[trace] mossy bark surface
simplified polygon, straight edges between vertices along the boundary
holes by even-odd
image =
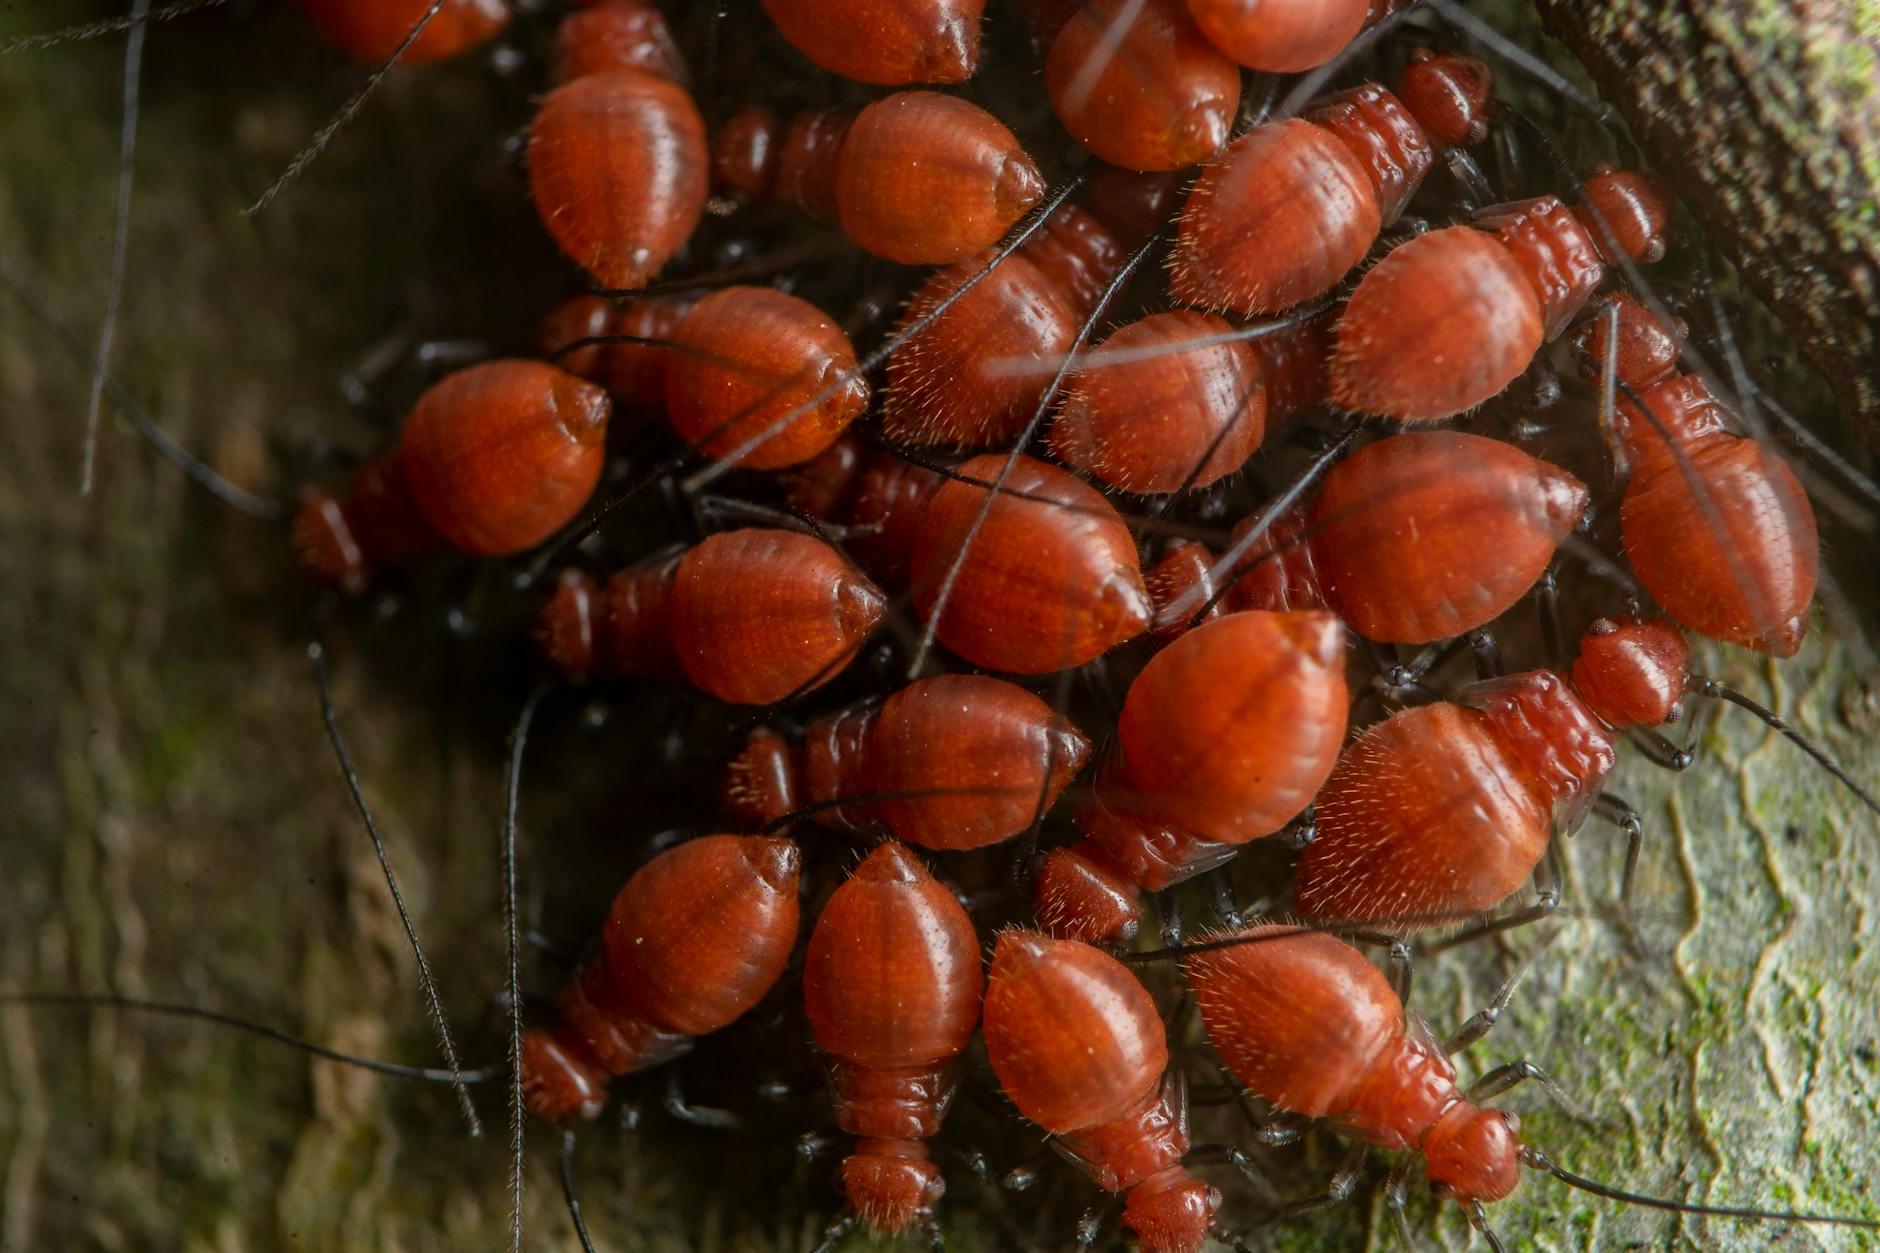
[[[1868,0],[1726,0],[1536,0],[1548,30],[1570,46],[1658,168],[1669,174],[1713,238],[1831,384],[1870,442],[1880,444],[1880,7]]]
[[[16,306],[0,303],[0,339],[0,988],[115,992],[209,1005],[372,1056],[435,1065],[408,951],[326,745],[305,654],[315,606],[291,568],[284,535],[208,504],[108,417],[95,494],[77,495],[86,378]],[[1697,713],[1703,760],[1677,779],[1629,761],[1614,786],[1642,809],[1649,831],[1633,920],[1615,915],[1620,842],[1595,826],[1570,841],[1568,904],[1554,923],[1423,966],[1416,1002],[1441,1027],[1461,1021],[1523,960],[1530,972],[1505,1021],[1464,1067],[1524,1056],[1550,1072],[1588,1117],[1557,1114],[1537,1091],[1509,1097],[1535,1141],[1578,1170],[1659,1195],[1880,1215],[1870,1185],[1880,1157],[1880,960],[1873,938],[1880,828],[1790,748],[1735,710]],[[557,274],[499,139],[527,119],[524,90],[468,63],[397,78],[300,184],[258,221],[238,213],[362,77],[311,45],[293,11],[266,10],[153,31],[118,373],[173,434],[244,484],[272,491],[323,468],[321,441],[369,449],[380,435],[346,409],[332,380],[393,337],[477,336],[517,349]],[[469,1140],[447,1092],[369,1076],[212,1026],[125,1014],[0,1011],[0,1247],[7,1249],[429,1251],[503,1247],[507,1211],[502,1096],[480,1091],[486,1137]],[[464,589],[446,584],[345,610],[332,631],[337,705],[470,1061],[501,1054],[497,839],[503,735],[530,682],[520,631]],[[630,1135],[609,1119],[584,1134],[580,1169],[587,1213],[604,1247],[639,1251],[808,1249],[832,1205],[823,1179],[793,1167],[794,1138],[827,1121],[813,1082],[804,1095],[753,1102],[771,1032],[801,1031],[787,1014],[738,1045],[706,1046],[688,1069],[714,1098],[756,1107],[750,1132],[732,1137],[677,1125],[659,1111],[660,1081],[625,1084],[623,1105],[643,1114]],[[121,44],[107,43],[0,60],[0,248],[88,335],[102,307],[115,174]],[[553,938],[579,943],[663,816],[646,801],[655,768],[561,697],[545,710],[525,800],[523,876],[527,918]],[[1493,1213],[1514,1248],[1864,1247],[1860,1234],[1683,1219],[1598,1201],[1537,1180]],[[1866,781],[1880,779],[1880,696],[1866,643],[1825,632],[1779,668],[1708,650],[1703,666],[1780,707]],[[1001,1249],[1036,1217],[1027,1195],[993,1201],[949,1159],[951,1247]],[[1278,1248],[1391,1247],[1375,1188],[1381,1159],[1356,1204],[1250,1236]],[[555,1137],[532,1131],[525,1222],[531,1248],[572,1248],[554,1177]],[[1341,1148],[1318,1136],[1272,1161],[1279,1192],[1300,1193],[1327,1176]],[[113,9],[34,1],[0,10],[0,37]],[[976,1144],[1004,1167],[1040,1152],[1041,1138],[1007,1124]],[[1423,1238],[1461,1248],[1466,1228],[1422,1207]],[[551,995],[562,971],[532,954],[529,989]],[[961,1100],[962,1126],[1000,1128]],[[1202,1113],[1204,1136],[1233,1123]],[[448,630],[453,605],[475,630]]]

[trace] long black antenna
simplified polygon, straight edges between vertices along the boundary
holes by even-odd
[[[1053,189],[1020,220],[1006,235],[985,262],[930,309],[897,331],[860,361],[853,371],[841,373],[803,403],[782,415],[726,455],[692,474],[682,485],[685,492],[692,495],[722,475],[736,469],[752,451],[846,386],[851,376],[867,374],[885,362],[897,348],[933,324],[969,292],[1041,230],[1068,198],[1087,181],[1087,173],[1079,170]]]
[[[1745,695],[1711,678],[1694,674],[1687,682],[1686,689],[1694,694],[1724,700],[1747,710],[1798,747],[1847,788],[1871,811],[1880,815],[1880,801],[1849,776],[1844,769],[1797,729],[1774,712]]]
[[[1079,369],[1090,370],[1156,359],[1221,345],[1242,343],[1269,337],[1309,324],[1333,308],[1332,302],[1322,301],[1261,322],[1232,328],[1225,331],[1124,348],[1103,345],[1079,354]],[[987,376],[1001,378],[1051,375],[1057,371],[1061,357],[1035,354],[987,357],[981,363]]]
[[[1124,0],[1111,17],[1098,42],[1066,88],[1064,96],[1064,112],[1068,113],[1082,110],[1105,72],[1129,35],[1145,5],[1145,0]]]
[[[177,3],[143,13],[134,10],[129,17],[98,20],[74,25],[42,34],[19,36],[0,42],[0,55],[36,50],[71,42],[85,41],[142,27],[151,23],[166,21],[224,4],[229,0],[177,0]]]
[[[10,257],[0,252],[0,283],[36,318],[67,353],[101,379],[115,406],[145,441],[189,479],[224,504],[249,517],[269,523],[285,523],[292,514],[287,502],[252,494],[228,480],[172,440],[119,381],[102,367],[84,339],[45,302]]]
[[[1611,129],[1617,118],[1616,110],[1591,98],[1547,64],[1503,35],[1492,26],[1453,0],[1421,0],[1421,4],[1438,14],[1442,19],[1481,43],[1492,52],[1541,84],[1556,92],[1573,105],[1590,115],[1604,128]]]
[[[1880,485],[1812,431],[1808,426],[1755,383],[1751,382],[1747,387],[1756,397],[1760,408],[1768,412],[1797,443],[1817,460],[1833,469],[1843,477],[1853,490],[1876,504],[1880,504]]]
[[[1578,1175],[1558,1165],[1538,1149],[1523,1144],[1520,1151],[1523,1164],[1543,1170],[1572,1187],[1603,1198],[1671,1212],[1766,1221],[1803,1222],[1880,1230],[1880,1221],[1849,1216],[1741,1207],[1714,1206],[1637,1193]]]
[[[1025,447],[1032,441],[1095,326],[1111,302],[1161,240],[1154,235],[1127,258],[1107,283],[1084,319],[1026,425],[1013,444],[942,579],[927,617],[907,675],[910,679],[919,676],[933,645],[939,624],[971,550]]]
[[[389,1076],[456,1086],[489,1082],[505,1072],[503,1063],[470,1070],[444,1070],[391,1063],[344,1052],[268,1025],[253,1022],[225,1012],[188,1004],[109,994],[73,993],[0,993],[0,1006],[87,1009],[104,1008],[190,1019],[231,1027],[302,1051],[321,1058]]]
[[[845,1212],[833,1221],[825,1230],[821,1239],[811,1253],[830,1253],[858,1224],[858,1217],[852,1212]]]
[[[1201,940],[1187,941],[1157,949],[1115,954],[1125,964],[1144,964],[1317,934],[1349,939],[1374,935],[1379,929],[1408,930],[1463,923],[1479,917],[1479,911],[1443,911],[1417,914],[1383,916],[1372,918],[1343,918],[1318,921],[1249,920],[1242,929]],[[1257,927],[1272,927],[1258,935],[1246,933]]]
[[[150,0],[132,0],[132,25],[126,43],[123,79],[123,106],[112,248],[105,310],[99,330],[86,417],[81,473],[80,495],[88,497],[93,489],[97,439],[104,392],[104,374],[108,368],[122,296],[131,220],[134,162],[140,113],[142,60],[147,28],[142,19],[149,13]]]
[[[522,1001],[519,970],[517,838],[517,814],[525,745],[537,708],[549,687],[539,683],[526,698],[511,737],[502,838],[502,856],[504,873],[503,908],[506,938],[510,1084],[509,1098],[510,1134],[511,1249],[519,1253],[522,1247],[522,1200],[524,1167],[523,1100],[520,1058],[522,1035]],[[576,1223],[581,1223],[576,1206]]]
[[[1721,506],[1666,421],[1634,387],[1623,379],[1615,379],[1617,388],[1648,421],[1657,436],[1671,452],[1678,470],[1713,536],[1726,539],[1729,534]],[[1772,611],[1740,551],[1734,545],[1722,545],[1732,579],[1743,596],[1758,627],[1774,628]]]
[[[1278,518],[1300,500],[1347,450],[1362,429],[1362,419],[1354,418],[1344,427],[1296,480],[1263,507],[1253,523],[1212,565],[1207,578],[1184,592],[1159,612],[1153,623],[1153,629],[1166,629],[1185,619],[1192,623],[1206,615],[1233,587],[1242,560],[1267,533]],[[1203,601],[1197,595],[1199,590],[1211,583],[1216,587],[1215,592]]]
[[[388,58],[375,69],[365,83],[294,157],[279,176],[252,205],[242,211],[242,216],[251,217],[260,213],[324,151],[335,135],[355,118],[367,100],[420,36],[443,6],[446,0],[433,0],[425,12],[409,30]]]
[[[1298,77],[1286,95],[1265,118],[1267,122],[1284,121],[1295,117],[1310,103],[1322,94],[1329,83],[1349,64],[1387,36],[1430,0],[1414,0],[1409,4],[1370,25],[1356,36],[1329,61]]]
[[[456,1074],[462,1069],[432,971],[392,868],[381,833],[364,797],[356,770],[341,733],[331,696],[324,645],[318,634],[307,650],[316,681],[324,725],[343,778],[356,809],[365,826],[386,881],[397,914],[414,955],[422,996],[434,1031],[450,1072]],[[482,1136],[482,1125],[463,1082],[455,1084],[461,1110],[473,1137]]]

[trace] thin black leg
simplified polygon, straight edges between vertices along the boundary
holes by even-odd
[[[1215,915],[1222,925],[1230,930],[1239,930],[1243,925],[1243,918],[1234,897],[1231,867],[1223,867],[1207,875]]]
[[[835,1137],[819,1132],[812,1131],[803,1134],[796,1140],[795,1155],[800,1163],[807,1164],[828,1153],[836,1147],[837,1141]]]
[[[726,1130],[739,1128],[743,1123],[738,1115],[726,1110],[691,1105],[685,1100],[681,1086],[678,1069],[674,1067],[668,1070],[666,1091],[662,1101],[663,1108],[674,1118],[702,1127]]]
[[[1539,922],[1550,916],[1558,907],[1561,897],[1557,851],[1551,841],[1548,849],[1536,867],[1533,878],[1537,897],[1533,903],[1502,916],[1486,920],[1429,946],[1429,951],[1436,953],[1495,934]]]
[[[1629,730],[1628,736],[1643,755],[1655,765],[1674,772],[1680,772],[1690,767],[1696,758],[1691,748],[1678,746],[1661,733],[1653,729],[1640,727]]]
[[[1484,680],[1498,678],[1503,674],[1503,665],[1499,646],[1490,632],[1485,627],[1468,633],[1466,637],[1472,652],[1478,679]]]
[[[1471,1226],[1482,1235],[1492,1253],[1506,1253],[1506,1247],[1497,1234],[1489,1224],[1485,1208],[1478,1199],[1469,1203],[1467,1211]]]
[[[858,1223],[857,1217],[851,1213],[846,1213],[834,1221],[825,1231],[822,1238],[814,1248],[813,1253],[829,1253]]]
[[[1466,191],[1469,200],[1463,207],[1463,213],[1468,214],[1495,202],[1496,197],[1491,185],[1472,156],[1465,149],[1450,147],[1443,152],[1444,159],[1457,180]]]
[[[1521,969],[1509,977],[1496,992],[1488,1006],[1472,1015],[1445,1045],[1446,1052],[1453,1055],[1467,1049],[1487,1035],[1499,1021],[1501,1015],[1511,1000],[1525,969]]]
[[[1020,1165],[1007,1170],[998,1179],[998,1185],[1002,1190],[1010,1192],[1021,1192],[1029,1190],[1039,1182],[1039,1170],[1030,1166]]]
[[[1406,1250],[1415,1250],[1417,1245],[1409,1224],[1406,1207],[1411,1173],[1417,1159],[1411,1155],[1407,1155],[1393,1167],[1386,1185],[1386,1202],[1393,1226]]]
[[[1622,908],[1630,910],[1636,873],[1642,848],[1643,830],[1642,819],[1635,809],[1622,798],[1613,793],[1601,792],[1594,801],[1593,812],[1625,833],[1627,842],[1620,899]]]
[[[412,355],[416,364],[427,378],[435,380],[450,372],[487,360],[491,354],[491,347],[486,341],[473,339],[441,339],[423,341],[416,345]]]
[[[1299,1141],[1311,1127],[1313,1120],[1295,1114],[1282,1114],[1269,1118],[1257,1111],[1235,1075],[1223,1065],[1217,1064],[1217,1069],[1223,1080],[1236,1094],[1238,1107],[1252,1137],[1258,1143],[1272,1147],[1287,1145]]]
[[[1324,1192],[1288,1203],[1278,1208],[1274,1216],[1275,1220],[1284,1220],[1336,1206],[1349,1200],[1362,1174],[1366,1145],[1360,1141],[1351,1143],[1341,1164],[1330,1180]]]
[[[1036,1182],[1037,1172],[1027,1167],[1015,1167],[1001,1175],[996,1175],[994,1165],[984,1151],[968,1146],[935,1145],[937,1152],[962,1164],[990,1196],[990,1205],[986,1207],[1007,1237],[1008,1247],[1024,1247],[1027,1242],[1006,1203],[1005,1193],[1026,1190]]]
[[[1580,1121],[1590,1121],[1543,1070],[1527,1060],[1519,1060],[1498,1067],[1486,1073],[1466,1090],[1469,1101],[1480,1104],[1502,1095],[1523,1083],[1532,1081],[1540,1086],[1552,1102],[1564,1112]]]
[[[1551,564],[1536,583],[1535,592],[1543,642],[1548,664],[1557,669],[1564,669],[1569,663],[1560,614],[1560,600],[1556,566]]]
[[[1179,948],[1182,944],[1183,924],[1179,900],[1179,885],[1164,890],[1156,896],[1161,918],[1161,931],[1164,948]]]
[[[1191,1149],[1186,1160],[1190,1162],[1217,1162],[1232,1166],[1259,1192],[1267,1205],[1276,1206],[1281,1203],[1263,1172],[1238,1147],[1231,1145],[1204,1145]]]
[[[356,415],[380,430],[391,431],[397,428],[398,411],[382,396],[380,389],[386,378],[408,350],[408,342],[398,333],[381,341],[341,372],[337,380],[337,387],[348,406]]]
[[[1340,1166],[1329,1182],[1324,1192],[1275,1206],[1260,1218],[1261,1225],[1274,1224],[1346,1203],[1351,1197],[1361,1176],[1366,1147],[1362,1142],[1354,1142],[1349,1148]],[[1224,1237],[1237,1253],[1253,1253],[1242,1238]]]
[[[1278,833],[1276,837],[1284,848],[1295,850],[1304,849],[1316,839],[1317,831],[1316,806],[1310,806]]]
[[[1346,937],[1356,943],[1380,946],[1387,950],[1391,984],[1401,1003],[1408,1004],[1412,987],[1414,968],[1413,951],[1408,941],[1402,937],[1380,932],[1353,932]]]
[[[1559,403],[1562,393],[1560,377],[1544,354],[1533,360],[1517,381],[1519,406],[1526,414],[1514,426],[1518,438],[1525,438],[1528,431],[1538,438],[1549,430],[1551,424],[1539,416],[1553,411]]]
[[[1256,1141],[1270,1147],[1279,1147],[1295,1143],[1302,1139],[1311,1126],[1311,1120],[1289,1115],[1283,1115],[1254,1127],[1252,1134]]]
[[[1405,672],[1407,668],[1396,645],[1366,640],[1363,644],[1370,656],[1375,673],[1389,682],[1391,677]]]
[[[1379,695],[1389,710],[1432,704],[1444,699],[1442,694],[1420,682],[1409,680],[1394,684],[1383,678],[1374,678],[1367,690]]]

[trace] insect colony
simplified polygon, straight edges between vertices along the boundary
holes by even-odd
[[[526,19],[555,25],[548,81],[523,141],[527,181],[540,222],[589,287],[545,314],[537,356],[485,360],[442,376],[349,481],[307,487],[291,517],[292,552],[316,584],[348,600],[431,563],[506,560],[546,672],[629,704],[652,686],[694,693],[717,730],[675,751],[712,758],[716,793],[622,885],[597,939],[500,1068],[533,1119],[569,1127],[602,1113],[613,1078],[679,1064],[701,1036],[779,1024],[814,1043],[845,1146],[834,1174],[844,1206],[828,1232],[937,1233],[953,1185],[944,1124],[962,1092],[1036,1132],[1115,1203],[1044,1237],[1194,1251],[1349,1196],[1364,1159],[1349,1158],[1324,1198],[1272,1199],[1257,1155],[1323,1122],[1399,1157],[1383,1195],[1398,1219],[1416,1171],[1486,1239],[1525,1168],[1622,1201],[1659,1202],[1574,1175],[1491,1099],[1539,1071],[1517,1063],[1462,1087],[1443,1043],[1406,1009],[1419,944],[1489,942],[1544,923],[1563,901],[1557,839],[1599,820],[1626,836],[1617,904],[1627,910],[1647,821],[1603,786],[1631,732],[1678,723],[1699,698],[1768,710],[1694,670],[1692,636],[1788,659],[1807,634],[1821,566],[1814,505],[1779,447],[1742,422],[1648,271],[1674,246],[1675,199],[1632,163],[1569,168],[1496,87],[1511,72],[1416,6],[1144,0],[1014,5],[766,0],[767,21],[817,71],[877,86],[857,107],[753,107],[713,80],[733,25],[688,49],[658,7],[615,0]],[[466,55],[506,29],[501,0],[306,6],[332,43],[367,63]],[[1554,409],[1623,489],[1612,503],[1524,436]],[[1189,1089],[1221,1089],[1243,1116],[1215,1143],[1190,1133]],[[1033,77],[973,100],[983,30]],[[1472,1045],[1521,995],[1511,982],[1451,1042]],[[1585,377],[1560,400],[1546,351],[1559,340]],[[1864,1216],[1775,1210],[1753,1221],[1872,1225]],[[708,258],[757,258],[807,239],[769,273]],[[1655,734],[1638,742],[1678,768],[1690,754]],[[1361,80],[1357,65],[1391,68],[1396,88]]]

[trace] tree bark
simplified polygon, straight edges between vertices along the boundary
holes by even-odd
[[[1795,343],[1829,382],[1869,443],[1880,447],[1880,202],[1880,9],[1863,0],[1536,0],[1546,29],[1571,48],[1659,169],[1669,175],[1715,241],[1789,330]]]

